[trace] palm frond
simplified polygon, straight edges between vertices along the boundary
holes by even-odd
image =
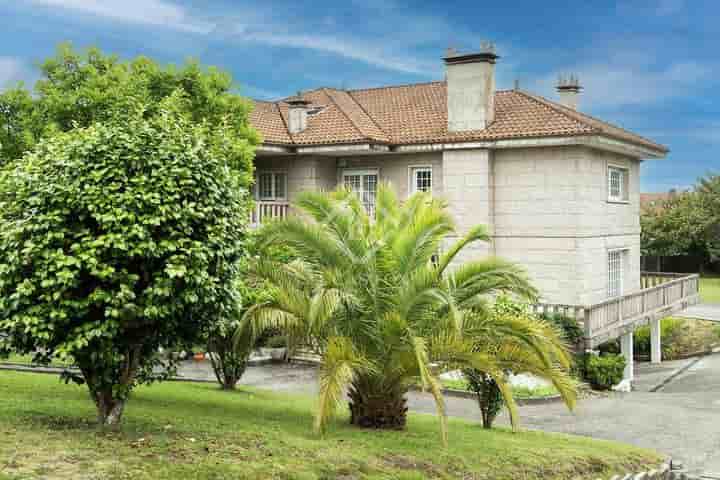
[[[324,431],[327,423],[342,401],[347,387],[354,377],[358,369],[369,369],[367,362],[356,353],[350,340],[342,337],[333,337],[328,340],[322,359],[319,375],[319,381],[320,389],[317,409],[314,423],[315,431],[321,435]]]
[[[442,392],[442,388],[440,383],[430,370],[428,352],[425,339],[417,336],[411,336],[410,340],[413,348],[422,384],[423,389],[429,389],[434,398],[440,420],[442,440],[444,445],[447,446],[448,437],[447,428],[447,419],[444,398]]]
[[[488,230],[485,225],[479,225],[474,227],[459,240],[454,243],[441,257],[438,266],[438,270],[441,275],[463,249],[470,244],[478,241],[489,242],[490,238]]]

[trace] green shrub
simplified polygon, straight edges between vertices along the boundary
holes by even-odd
[[[610,354],[601,356],[591,355],[587,355],[585,363],[586,379],[594,389],[602,390],[606,390],[619,383],[623,378],[623,374],[626,364],[625,358],[619,355]]]
[[[569,345],[576,348],[581,347],[584,340],[584,332],[583,328],[576,318],[571,317],[560,314],[542,314],[540,318],[550,323],[558,328]]]
[[[676,357],[680,352],[678,343],[683,333],[683,321],[678,319],[670,318],[666,318],[661,321],[662,355],[664,359],[670,360]],[[636,355],[642,355],[649,356],[651,352],[651,338],[650,326],[644,326],[637,329],[634,333],[634,351]]]
[[[463,374],[467,382],[467,390],[475,393],[481,413],[483,428],[488,429],[492,428],[493,422],[504,406],[504,401],[500,390],[497,384],[492,377],[487,374],[475,369],[464,369]]]

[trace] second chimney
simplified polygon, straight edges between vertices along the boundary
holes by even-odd
[[[566,107],[574,110],[578,110],[579,96],[583,88],[580,84],[578,77],[575,75],[571,75],[567,77],[560,75],[556,89],[559,94],[561,104]]]
[[[299,133],[303,131],[307,128],[307,119],[310,102],[303,98],[300,92],[295,96],[287,99],[286,102],[288,105],[288,128],[290,133],[293,134]]]
[[[495,110],[494,100],[495,94],[495,64],[498,57],[495,53],[495,48],[492,43],[484,42],[481,47],[481,51],[477,53],[461,54],[450,48],[445,56],[447,89],[448,131],[455,132],[485,129],[494,120]]]

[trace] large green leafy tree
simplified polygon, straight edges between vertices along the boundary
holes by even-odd
[[[115,56],[103,54],[100,50],[92,48],[84,52],[76,52],[70,44],[60,44],[55,56],[46,60],[41,66],[41,79],[36,83],[33,93],[20,86],[0,94],[0,159],[3,163],[18,158],[43,138],[58,132],[106,121],[133,109],[139,103],[145,105],[145,118],[159,114],[161,101],[180,90],[187,99],[183,106],[191,121],[215,124],[224,122],[235,136],[257,143],[257,135],[246,120],[251,105],[241,97],[232,93],[233,83],[230,75],[215,68],[203,68],[196,62],[191,61],[180,67],[160,65],[147,57],[139,57],[131,61],[123,61]]]
[[[235,309],[232,285],[247,220],[251,149],[230,123],[196,122],[188,112],[192,99],[178,90],[154,106],[151,116],[141,99],[127,111],[83,128],[77,128],[41,140],[33,151],[4,169],[0,183],[0,349],[34,354],[37,361],[47,361],[52,356],[71,359],[77,366],[97,408],[100,424],[118,425],[130,391],[139,382],[152,379],[159,347],[171,348],[198,340],[216,319]]]
[[[453,243],[436,259],[437,251],[455,235],[454,224],[441,201],[418,194],[401,203],[388,185],[378,188],[376,220],[369,217],[356,195],[343,189],[332,193],[304,192],[296,200],[296,207],[307,215],[284,219],[268,225],[259,232],[264,242],[273,245],[290,245],[299,258],[285,265],[261,259],[254,270],[270,284],[269,300],[253,307],[245,317],[259,329],[270,326],[286,328],[293,341],[316,345],[322,354],[319,401],[315,425],[320,432],[347,391],[350,401],[351,423],[362,427],[403,428],[406,422],[406,392],[417,379],[433,393],[445,433],[443,396],[437,376],[438,370],[470,367],[486,373],[497,383],[508,405],[512,420],[516,426],[516,408],[506,379],[507,357],[499,358],[489,349],[478,348],[477,342],[496,331],[536,351],[539,358],[533,365],[550,373],[571,406],[574,399],[574,386],[567,379],[567,353],[556,333],[540,322],[521,317],[488,315],[488,303],[493,295],[504,291],[528,299],[536,294],[520,267],[492,257],[451,266],[470,243],[489,240],[485,228],[479,227]]]
[[[709,175],[699,180],[697,187],[692,191],[680,194],[666,202],[661,208],[644,211],[641,218],[642,230],[642,252],[647,255],[673,256],[678,255],[692,255],[701,257],[707,262],[717,262],[720,258],[720,176]]]

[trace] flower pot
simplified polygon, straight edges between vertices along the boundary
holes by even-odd
[[[205,360],[205,353],[199,352],[200,353],[195,353],[193,356],[193,360],[196,361],[201,361]]]

